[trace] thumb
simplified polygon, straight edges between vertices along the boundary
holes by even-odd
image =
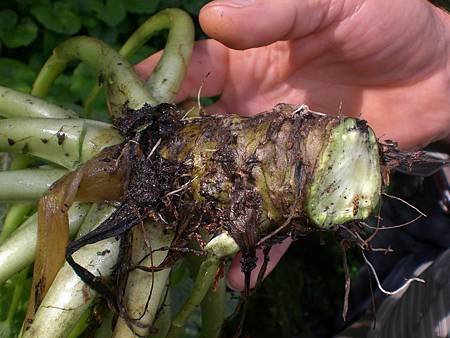
[[[238,49],[246,49],[264,46],[280,40],[288,40],[301,38],[324,29],[341,17],[345,1],[339,0],[261,0],[215,0],[203,7],[200,13],[200,23],[206,34],[231,48]]]

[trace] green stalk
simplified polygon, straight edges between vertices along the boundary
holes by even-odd
[[[225,319],[225,312],[226,292],[225,279],[221,277],[218,283],[217,288],[215,290],[211,287],[205,297],[201,303],[202,323],[200,334],[200,338],[210,338],[219,337],[223,323]]]
[[[70,61],[77,60],[83,61],[97,70],[108,90],[110,101],[110,105],[113,116],[119,116],[122,112],[124,106],[134,109],[140,108],[146,103],[155,104],[155,101],[145,88],[142,82],[137,76],[129,63],[113,49],[103,42],[94,38],[81,36],[72,38],[65,41],[55,48],[52,55],[45,64],[38,75],[33,85],[32,94],[39,97],[45,97],[54,81],[65,69]]]
[[[89,326],[89,325],[91,321],[91,309],[87,308],[82,314],[75,326],[72,330],[68,336],[68,338],[76,338],[80,337]]]
[[[131,271],[128,277],[124,297],[124,305],[127,310],[128,316],[133,319],[132,324],[133,332],[128,326],[123,318],[119,318],[115,327],[113,337],[121,338],[136,337],[135,333],[139,336],[144,336],[148,335],[151,327],[154,323],[156,315],[164,297],[170,273],[170,267],[157,272],[146,272],[138,269]],[[155,223],[149,223],[144,224],[146,234],[143,234],[141,228],[137,227],[133,228],[132,259],[133,264],[138,264],[146,266],[157,266],[163,262],[167,255],[168,251],[157,251],[152,253],[153,250],[163,247],[169,247],[175,234],[171,233],[165,234],[164,227]],[[148,247],[145,239],[147,235],[150,245]],[[142,258],[148,256],[141,262]]]
[[[153,36],[158,32],[165,29],[169,29],[169,35],[164,50],[164,54],[156,66],[155,70],[147,81],[147,87],[154,98],[159,102],[173,102],[178,91],[185,76],[190,59],[194,41],[195,33],[194,26],[191,19],[188,14],[181,10],[174,8],[170,8],[162,11],[151,17],[141,25],[125,43],[119,51],[120,55],[127,59],[133,55]],[[94,101],[101,89],[100,85],[96,85],[88,96],[85,102],[85,111],[90,113]]]
[[[24,224],[7,239],[0,247],[0,285],[16,273],[33,263],[34,259],[37,239],[37,212],[27,219]],[[84,204],[75,203],[69,210],[69,224],[71,237],[75,234],[80,226],[88,210],[88,206]]]
[[[8,325],[12,326],[12,322],[17,311],[22,294],[24,290],[24,286],[29,270],[28,266],[27,268],[26,268],[19,272],[14,280],[14,286],[15,286],[12,299],[10,304],[9,306],[8,313],[6,321]]]
[[[61,119],[68,118],[75,118],[77,117],[76,113],[70,110],[62,108],[56,105],[50,103],[28,94],[22,93],[6,87],[0,86],[0,115],[7,118],[16,117],[45,118],[57,118]]]
[[[26,217],[34,207],[34,204],[14,204],[10,206],[2,227],[0,237],[0,246],[17,228],[19,226],[25,221]],[[2,174],[0,171],[0,175]]]
[[[28,154],[39,157],[71,169],[76,167],[79,162],[79,152],[84,126],[84,121],[80,119],[39,119],[16,118],[0,120],[0,151]]]
[[[188,14],[181,10],[177,9],[167,9],[154,16],[155,20],[154,27],[170,27],[169,36],[162,56],[153,73],[147,81],[146,86],[155,99],[159,102],[173,102],[178,92],[186,73],[187,68],[189,64],[195,36],[194,26]],[[121,50],[128,51],[138,46],[141,40],[148,32],[153,33],[153,23],[149,22],[148,26],[144,25],[131,37]]]
[[[38,118],[34,119],[20,118],[8,119],[0,120],[0,151],[30,154],[60,165],[69,169],[74,169],[82,162],[99,153],[102,148],[106,146],[119,143],[121,138],[115,129],[108,124],[99,122],[93,122],[81,119],[56,119]]]
[[[79,277],[69,264],[66,262],[60,270],[39,307],[35,315],[33,323],[25,323],[22,337],[35,337],[44,338],[65,337],[72,331],[83,314],[90,306],[97,295],[96,291],[88,287]],[[117,257],[119,249],[119,242],[114,238],[110,238],[82,248],[74,254],[75,260],[80,264],[88,269],[92,273],[98,276],[106,277],[110,276],[117,261]],[[114,207],[110,206],[94,204],[85,219],[77,237],[79,237],[89,229],[92,230],[103,222],[114,211]]]
[[[172,321],[171,326],[167,335],[166,338],[175,338],[180,335],[189,318],[197,306],[201,303],[212,284],[216,273],[220,264],[219,258],[213,254],[210,254],[200,266],[192,292],[180,311]]]
[[[149,334],[149,338],[164,338],[167,334],[170,327],[171,322],[171,318],[170,291],[168,284],[166,284],[167,294],[165,299],[164,304],[160,304],[159,313],[158,311],[158,316],[154,324],[154,326],[157,332]]]
[[[33,204],[14,204],[10,205],[1,230],[0,239],[0,244],[4,242],[16,229],[20,225],[26,220],[26,216],[30,213],[34,206]],[[17,177],[6,174],[10,172],[0,171],[0,186],[4,187],[0,192],[0,196],[3,194],[8,196],[8,200],[12,193],[9,188],[8,184],[17,182]],[[11,162],[9,169],[12,170],[18,170],[26,168],[32,162],[29,156],[17,155]],[[20,188],[15,190],[20,192]]]
[[[80,157],[80,162],[83,163],[100,153],[100,151],[106,147],[114,145],[122,142],[122,137],[112,125],[107,123],[102,122],[93,120],[85,120],[86,126],[82,143]]]
[[[16,170],[25,169],[29,167],[34,165],[36,161],[33,157],[26,155],[20,154],[16,154],[11,162],[10,166],[9,166],[8,170]]]
[[[0,172],[0,185],[2,188],[0,191],[0,202],[26,202],[37,201],[48,189],[53,183],[67,173],[67,171],[63,169],[24,169],[22,170],[16,170]]]

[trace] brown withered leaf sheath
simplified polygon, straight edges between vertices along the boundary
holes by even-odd
[[[157,269],[169,266],[189,247],[190,240],[198,233],[215,235],[225,230],[231,234],[244,253],[242,270],[248,275],[256,264],[255,251],[258,241],[281,227],[283,228],[263,244],[268,247],[294,231],[303,232],[316,228],[335,229],[337,224],[367,217],[378,202],[381,186],[380,161],[377,142],[364,121],[327,116],[288,105],[279,104],[271,111],[252,117],[244,117],[236,115],[190,117],[173,105],[162,104],[155,107],[146,106],[136,111],[130,111],[114,123],[125,138],[124,144],[109,148],[75,172],[61,179],[40,202],[38,255],[35,270],[39,277],[33,287],[34,304],[31,311],[36,309],[63,261],[65,245],[67,241],[67,210],[74,199],[86,201],[120,201],[121,205],[112,216],[94,231],[68,245],[66,256],[69,263],[86,283],[101,293],[118,312],[123,314],[122,308],[113,291],[104,282],[76,263],[71,255],[83,246],[109,237],[125,235],[130,228],[146,219],[165,223],[168,229],[175,231],[176,235],[167,258]],[[329,159],[348,155],[345,149],[355,150],[347,145],[340,146],[341,139],[356,139],[359,153],[350,161],[356,172],[343,174],[358,183],[356,188],[341,186],[342,180],[327,177],[347,168],[341,163],[332,163]],[[392,154],[395,146],[384,147]]]
[[[119,201],[124,194],[126,188],[127,166],[123,161],[110,162],[110,158],[120,150],[116,145],[104,150],[100,155],[87,162],[79,169],[65,176],[54,184],[46,195],[41,198],[38,204],[38,237],[36,251],[36,257],[34,266],[32,290],[27,310],[26,323],[32,322],[34,314],[53,281],[57,273],[64,262],[69,236],[68,210],[75,200],[92,202]]]

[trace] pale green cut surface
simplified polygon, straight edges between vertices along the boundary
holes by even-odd
[[[320,155],[308,192],[306,207],[306,212],[311,221],[318,227],[327,228],[350,221],[367,218],[378,203],[380,197],[382,180],[379,159],[379,150],[375,135],[369,127],[358,125],[356,119],[346,118],[331,131],[329,142]]]

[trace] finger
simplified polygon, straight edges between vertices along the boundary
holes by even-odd
[[[240,260],[241,258],[241,254],[238,254],[233,260],[231,264],[229,272],[227,278],[228,286],[235,290],[244,290],[245,284],[244,274],[242,273]],[[264,277],[265,278],[269,275],[278,263],[281,258],[285,253],[289,247],[292,242],[292,238],[287,238],[282,242],[273,246],[270,251],[269,255],[270,257]],[[264,257],[261,249],[257,249],[257,255],[258,259],[256,268],[252,271],[250,281],[250,288],[254,288],[256,284],[258,275],[264,260]]]
[[[245,49],[259,47],[281,40],[297,39],[322,30],[340,18],[343,14],[345,1],[317,0],[305,0],[301,1],[295,0],[216,0],[203,7],[200,13],[200,23],[206,34],[233,49]]]
[[[181,101],[189,97],[196,97],[201,85],[202,87],[202,96],[212,96],[219,95],[223,89],[226,76],[228,60],[228,48],[216,41],[212,40],[202,40],[195,43],[187,74],[183,82],[177,97],[177,102]],[[155,54],[136,65],[135,70],[142,79],[147,79],[153,71],[162,54],[162,51]]]

